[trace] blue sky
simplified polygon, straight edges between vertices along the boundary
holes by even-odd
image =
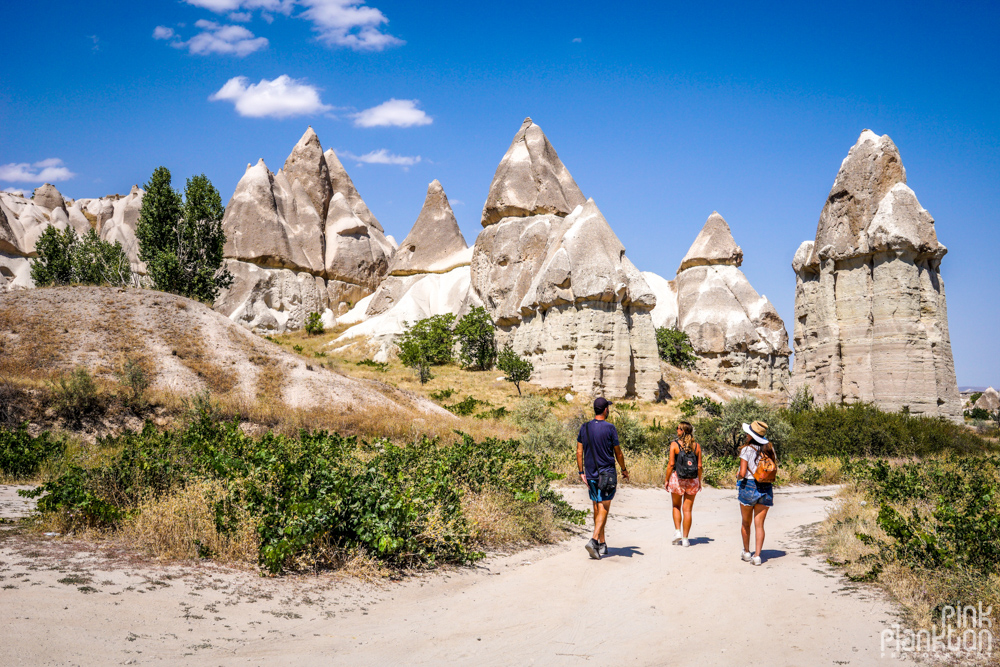
[[[890,135],[901,151],[910,186],[937,221],[939,239],[951,250],[942,264],[959,385],[1000,385],[998,266],[1000,191],[1000,62],[995,47],[1000,11],[990,2],[771,3],[764,9],[741,4],[544,2],[530,4],[325,0],[175,0],[64,2],[5,3],[6,32],[0,94],[0,187],[30,191],[44,176],[72,198],[125,192],[162,164],[171,169],[177,186],[194,173],[206,173],[227,201],[247,163],[261,158],[276,171],[308,124],[341,155],[359,190],[387,231],[401,241],[417,216],[429,181],[441,180],[470,245],[480,230],[479,215],[495,168],[525,115],[541,125],[585,194],[594,198],[639,268],[670,277],[710,212],[719,210],[746,253],[743,268],[754,286],[772,300],[790,328],[795,290],[790,258],[801,241],[814,236],[818,216],[841,161],[864,128]]]

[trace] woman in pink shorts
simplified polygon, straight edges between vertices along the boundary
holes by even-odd
[[[701,446],[693,440],[693,426],[687,422],[680,422],[677,428],[677,439],[671,443],[668,458],[668,465],[665,476],[665,489],[672,494],[673,508],[673,518],[675,529],[673,544],[681,544],[685,547],[689,546],[689,534],[692,518],[691,514],[695,496],[701,489],[701,480],[703,471]],[[683,523],[683,534],[681,529]]]

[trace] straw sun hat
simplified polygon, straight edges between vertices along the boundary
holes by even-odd
[[[768,428],[767,424],[761,421],[753,421],[751,424],[743,423],[742,428],[744,432],[751,436],[754,440],[760,444],[766,444],[770,441],[765,437]]]

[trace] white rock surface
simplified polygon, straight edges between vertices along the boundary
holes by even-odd
[[[227,264],[235,279],[232,286],[221,293],[214,307],[230,318],[256,330],[282,332],[302,328],[309,312],[319,312],[331,326],[337,316],[347,312],[361,299],[374,292],[386,274],[395,248],[361,199],[332,149],[324,153],[317,136],[310,127],[293,149],[282,170],[272,174],[262,160],[246,169],[227,207],[223,225],[227,238],[225,250]]]
[[[958,393],[948,329],[946,298],[939,264],[948,250],[938,242],[933,218],[922,208],[906,182],[906,176],[898,150],[890,138],[865,130],[843,162],[819,219],[815,241],[803,243],[792,260],[797,279],[796,304],[794,387],[808,386],[819,403],[869,401],[889,410],[909,409],[912,413],[961,419],[961,400]]]
[[[991,413],[1000,410],[1000,394],[992,386],[983,392],[983,393],[973,406],[973,408],[983,409]]]
[[[677,292],[676,281],[670,281],[652,272],[643,271],[642,275],[655,297],[656,305],[651,312],[654,328],[676,328],[678,316],[677,307]]]
[[[654,397],[660,373],[651,312],[657,302],[649,286],[625,255],[625,250],[592,199],[586,200],[540,128],[526,119],[496,171],[483,211],[483,228],[473,248],[470,303],[482,303],[498,325],[498,345],[509,343],[535,366],[532,381],[548,387],[570,387],[573,392],[589,395]]]
[[[723,217],[713,211],[688,252],[672,285],[676,295],[676,328],[687,333],[697,356],[696,370],[704,376],[733,385],[775,391],[786,391],[790,385],[788,337],[783,323],[770,301],[755,291],[739,267],[742,263],[743,255]]]

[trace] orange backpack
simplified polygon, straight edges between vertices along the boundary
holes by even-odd
[[[759,483],[772,483],[776,480],[777,470],[778,466],[776,460],[764,454],[759,446],[757,449],[758,456],[757,463],[757,467],[753,474],[755,481]]]

